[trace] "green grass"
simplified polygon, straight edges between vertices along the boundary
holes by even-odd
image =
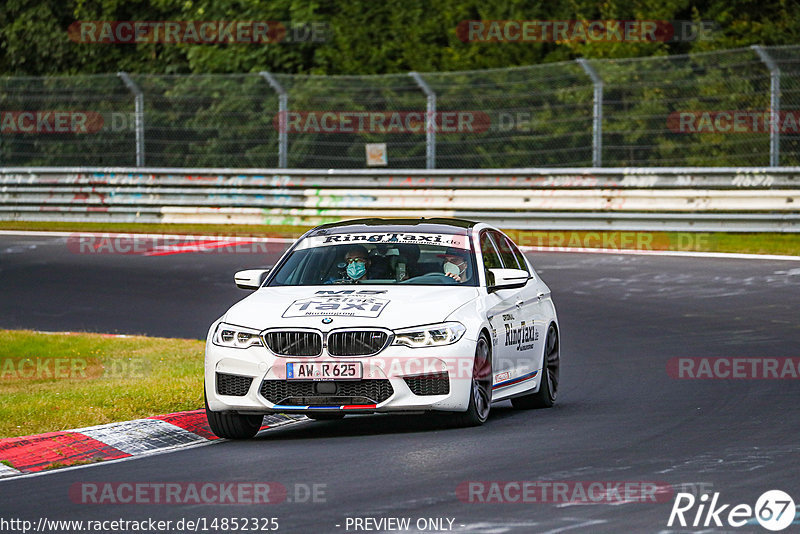
[[[577,244],[593,248],[598,239],[587,239],[588,234],[600,235],[599,248],[627,248],[621,246],[603,242],[603,237],[624,234],[637,234],[651,240],[653,246],[645,249],[660,250],[693,250],[709,252],[725,252],[763,254],[800,255],[800,233],[793,233],[651,232],[618,232],[552,231],[548,232],[515,230],[506,231],[518,244],[561,246],[573,246]],[[87,232],[156,233],[197,235],[225,235],[283,237],[295,238],[312,227],[308,226],[177,224],[48,222],[0,221],[0,230],[23,230]]]
[[[800,256],[800,233],[789,234],[785,233],[721,233],[712,235],[716,236],[716,252],[735,252],[757,254],[775,254]]]
[[[132,336],[124,338],[109,337],[98,334],[45,334],[28,331],[0,330],[0,437],[10,437],[83,427],[146,417],[178,411],[203,408],[203,341]]]
[[[43,467],[42,469],[46,471],[51,470],[59,469],[65,467],[72,467],[82,465],[87,465],[96,463],[100,462],[104,460],[104,458],[96,457],[98,458],[94,458],[86,460],[77,460],[70,462],[66,463],[58,461],[54,462]]]
[[[614,249],[721,252],[759,254],[800,255],[800,233],[733,233],[711,232],[643,232],[605,231],[597,232],[575,231],[547,231],[506,230],[507,234],[519,245],[526,245],[552,247],[576,247]]]

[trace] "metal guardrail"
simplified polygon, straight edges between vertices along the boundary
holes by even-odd
[[[760,231],[800,232],[800,167],[768,168],[627,168],[419,170],[359,170],[115,168],[6,168],[0,168],[0,220],[33,220],[243,224],[283,224],[310,225],[353,217],[460,217],[483,220],[509,229],[560,230]]]

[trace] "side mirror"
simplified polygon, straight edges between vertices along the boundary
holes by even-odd
[[[494,268],[489,270],[494,278],[494,282],[490,287],[492,290],[502,289],[521,288],[532,278],[527,271],[519,269],[504,269]]]
[[[237,286],[242,289],[258,289],[263,282],[267,274],[270,272],[271,268],[264,269],[253,269],[236,272],[234,276],[234,280]]]

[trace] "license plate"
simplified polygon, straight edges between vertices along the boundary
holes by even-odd
[[[357,380],[361,379],[363,375],[361,362],[291,362],[286,364],[286,378],[289,380]]]

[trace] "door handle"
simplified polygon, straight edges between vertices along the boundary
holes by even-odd
[[[537,294],[537,299],[540,300],[546,295],[546,293],[541,291],[540,290]]]
[[[516,301],[515,305],[517,308],[521,308],[524,304],[524,302],[523,300],[520,300]]]

